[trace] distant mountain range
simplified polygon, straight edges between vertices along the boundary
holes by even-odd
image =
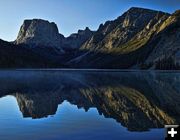
[[[17,39],[13,42],[7,42],[0,39],[0,67],[3,68],[87,68],[110,69],[169,69],[167,70],[176,69],[180,69],[180,10],[175,11],[173,14],[141,8],[133,7],[113,21],[108,21],[100,25],[97,31],[91,31],[88,27],[84,30],[79,30],[78,32],[66,37],[59,33],[57,25],[53,22],[51,22],[40,19],[25,20],[20,29]]]

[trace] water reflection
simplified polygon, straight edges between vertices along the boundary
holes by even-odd
[[[102,114],[107,118],[112,118],[131,131],[145,131],[154,128],[159,128],[164,127],[164,124],[179,124],[180,120],[180,73],[140,72],[99,72],[77,71],[0,71],[0,97],[8,95],[14,96],[17,100],[19,108],[23,115],[23,117],[30,117],[34,119],[46,117],[50,115],[55,115],[59,104],[60,106],[65,100],[74,105],[87,111],[91,108],[96,108],[101,116]]]

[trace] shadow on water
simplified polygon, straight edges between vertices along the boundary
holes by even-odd
[[[50,115],[55,115],[59,104],[61,104],[65,101],[67,101],[71,104],[75,105],[79,108],[83,108],[86,112],[91,108],[96,108],[101,116],[102,115],[106,118],[112,118],[130,131],[146,131],[152,128],[163,128],[165,124],[180,124],[180,73],[142,72],[115,72],[71,71],[32,71],[0,71],[0,97],[11,95],[15,97],[18,103],[19,108],[23,115],[23,117],[29,117],[33,119],[38,119],[46,117]]]

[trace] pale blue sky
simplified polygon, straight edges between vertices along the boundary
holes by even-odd
[[[124,12],[131,7],[142,7],[152,9],[159,10],[171,13],[175,11],[176,9],[180,9],[180,0],[0,0],[0,38],[6,40],[10,41],[14,40],[17,36],[20,26],[23,22],[24,19],[40,18],[55,22],[58,26],[59,32],[66,36],[67,36],[74,32],[77,32],[78,29],[84,29],[87,25],[91,29],[96,30],[100,24],[105,22],[105,21],[114,19],[121,15]]]

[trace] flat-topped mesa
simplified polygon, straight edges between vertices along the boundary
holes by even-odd
[[[17,39],[15,40],[15,44],[24,44],[28,45],[32,47],[37,46],[43,46],[50,47],[48,46],[54,47],[58,47],[58,48],[62,46],[62,43],[64,39],[64,36],[60,34],[59,33],[57,25],[53,22],[49,23],[51,22],[45,20],[39,19],[33,19],[31,20],[25,20],[23,24],[20,29]]]

